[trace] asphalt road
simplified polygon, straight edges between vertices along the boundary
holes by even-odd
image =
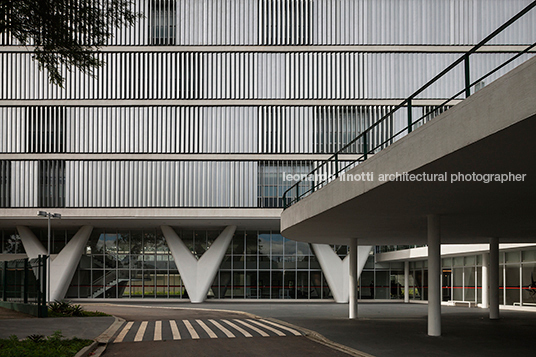
[[[277,302],[273,303],[259,302],[251,303],[229,302],[208,302],[201,304],[191,304],[187,302],[146,302],[124,301],[136,310],[136,305],[150,305],[178,309],[175,313],[184,313],[185,309],[194,308],[243,311],[266,318],[273,318],[315,331],[332,341],[378,357],[405,356],[530,356],[534,356],[534,339],[536,328],[536,312],[530,309],[513,311],[501,309],[501,319],[497,321],[488,320],[488,310],[477,308],[442,306],[442,337],[427,337],[427,304],[415,304],[366,302],[359,304],[359,320],[347,320],[348,304],[291,302]],[[299,350],[293,355],[301,356]]]
[[[103,356],[194,356],[268,356],[272,355],[293,357],[300,356],[350,356],[348,354],[307,338],[298,331],[266,320],[256,318],[251,314],[238,313],[230,311],[219,311],[193,307],[184,309],[164,306],[145,307],[137,305],[93,304],[83,304],[87,310],[99,310],[124,319],[125,323],[115,334],[109,343]]]

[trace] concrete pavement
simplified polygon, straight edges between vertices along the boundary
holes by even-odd
[[[114,323],[115,318],[111,316],[92,317],[35,318],[31,317],[11,314],[0,314],[0,339],[7,338],[12,335],[16,335],[20,340],[28,336],[34,334],[49,336],[59,329],[66,338],[78,337],[84,339],[94,339],[110,327]]]

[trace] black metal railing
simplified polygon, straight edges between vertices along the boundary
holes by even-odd
[[[46,317],[47,306],[46,301],[47,262],[48,256],[42,255],[35,259],[22,259],[0,262],[1,296],[1,301],[8,303],[29,304],[38,305],[39,317]]]
[[[311,193],[338,178],[340,174],[345,172],[366,160],[369,156],[378,152],[409,133],[415,128],[434,118],[438,112],[440,113],[453,105],[463,94],[467,99],[471,94],[471,88],[497,72],[523,55],[528,53],[536,46],[536,42],[528,46],[522,51],[516,52],[515,55],[476,80],[471,83],[470,74],[470,56],[474,54],[498,35],[533,9],[536,5],[535,0],[521,11],[485,38],[425,84],[352,140],[325,161],[324,161],[310,172],[304,175],[284,192],[282,199],[285,209]],[[416,120],[413,117],[414,100],[421,94],[460,65],[463,64],[464,76],[464,88],[428,111]],[[373,130],[392,118],[403,108],[407,108],[407,126],[395,133],[390,137],[382,141],[377,141],[375,146],[370,145],[374,134]],[[350,148],[355,145],[362,147],[362,153],[359,153],[357,158],[349,158]]]

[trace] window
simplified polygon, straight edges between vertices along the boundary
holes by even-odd
[[[31,107],[27,109],[27,152],[34,153],[60,153],[65,152],[65,108],[61,107]]]
[[[335,153],[356,137],[371,124],[369,119],[370,115],[367,111],[359,107],[319,107],[317,110],[315,123],[316,133],[316,152],[321,153]],[[348,148],[348,153],[363,152],[362,142],[358,142]],[[387,133],[383,127],[379,127],[377,131],[381,131],[383,137]],[[369,139],[369,149],[371,144]]]
[[[283,207],[283,193],[296,182],[293,177],[292,180],[288,180],[288,175],[307,174],[313,169],[311,163],[302,161],[292,162],[259,162],[258,171],[258,207]],[[312,182],[303,181],[300,185],[300,189],[303,192],[311,188]],[[289,196],[286,200],[290,200]]]
[[[151,44],[156,45],[176,45],[176,21],[177,11],[176,2],[169,0],[153,0],[151,7],[151,23],[150,30]]]
[[[4,160],[0,160],[0,207],[10,207],[11,180],[11,162]]]
[[[39,162],[39,207],[65,207],[65,162],[61,160],[44,160]]]

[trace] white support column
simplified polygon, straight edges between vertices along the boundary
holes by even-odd
[[[440,229],[440,225],[439,216],[435,215],[430,215],[427,217],[428,223],[428,336],[441,336],[441,276]]]
[[[483,253],[482,256],[482,290],[481,288],[482,296],[482,302],[481,307],[485,309],[489,307],[489,262],[490,256],[489,258],[489,253]]]
[[[60,300],[64,299],[66,293],[71,282],[77,267],[93,228],[92,226],[83,226],[78,231],[50,264],[50,301]],[[37,258],[38,254],[46,255],[47,251],[31,231],[26,227],[18,225],[17,229],[22,242],[29,258]]]
[[[169,248],[175,261],[191,302],[194,303],[202,303],[206,298],[207,294],[219,268],[236,229],[236,226],[227,226],[198,261],[171,227],[167,226],[161,226],[162,231],[166,239]]]
[[[409,261],[405,261],[404,264],[404,301],[405,303],[409,303]]]
[[[490,294],[489,303],[490,304],[489,311],[489,318],[493,320],[495,319],[499,319],[499,242],[498,238],[490,238],[490,248],[489,271],[489,285],[490,289],[489,294]]]
[[[318,260],[325,278],[329,286],[335,301],[338,303],[348,303],[349,299],[349,267],[350,263],[349,259],[349,255],[342,260],[339,257],[328,244],[311,244],[315,255]],[[368,258],[369,254],[373,247],[371,246],[359,246],[357,250],[358,254],[358,261],[357,278],[359,278]]]
[[[349,250],[349,319],[357,319],[357,298],[358,270],[358,254],[357,239],[350,239]]]
[[[47,255],[47,251],[42,244],[28,227],[24,226],[18,226],[16,227],[28,258],[32,259],[36,259],[40,255]]]

